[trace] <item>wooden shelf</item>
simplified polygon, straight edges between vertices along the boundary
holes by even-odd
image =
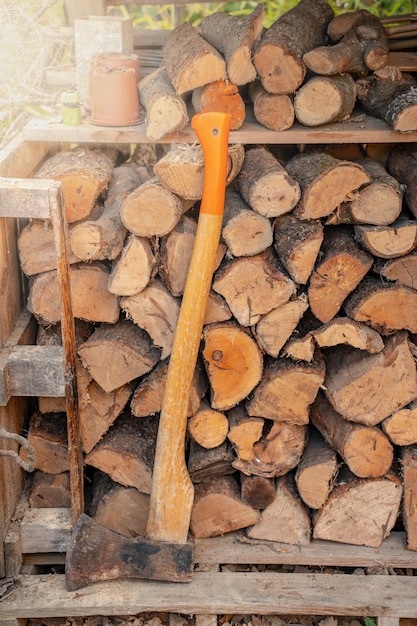
[[[358,143],[388,143],[417,142],[417,132],[403,133],[390,129],[382,120],[367,116],[362,113],[356,113],[344,122],[311,128],[295,123],[290,129],[283,131],[272,131],[260,125],[248,114],[246,123],[238,130],[230,132],[229,143],[260,144],[305,144]],[[103,143],[155,143],[146,137],[145,123],[134,126],[126,127],[106,127],[94,125],[85,120],[80,126],[66,126],[61,123],[48,122],[44,120],[32,120],[22,131],[24,140],[30,142],[57,142],[98,144]],[[198,140],[192,128],[188,128],[183,131],[164,138],[157,143],[192,143]]]

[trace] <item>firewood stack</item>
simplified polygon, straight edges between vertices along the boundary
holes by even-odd
[[[200,356],[190,395],[187,446],[188,469],[196,489],[190,530],[197,539],[244,528],[250,538],[302,545],[316,538],[377,547],[398,522],[406,529],[407,549],[417,550],[416,498],[417,438],[417,220],[417,152],[413,145],[397,145],[382,155],[369,146],[347,146],[349,154],[319,146],[295,150],[261,146],[230,145],[224,224],[202,338]],[[203,157],[199,146],[172,145],[150,168],[134,167],[108,151],[78,149],[52,156],[35,175],[62,181],[69,230],[71,295],[76,322],[79,399],[83,454],[92,479],[90,512],[109,528],[134,537],[145,533],[156,434],[169,358],[196,229],[196,215],[202,194]],[[48,223],[32,221],[18,239],[22,270],[31,278],[28,308],[39,322],[39,343],[59,341],[60,301],[55,269],[53,233]],[[39,398],[39,409],[31,421],[28,438],[36,450],[36,474],[31,497],[32,506],[51,503],[53,489],[64,491],[68,461],[65,449],[65,414],[61,399]],[[330,19],[328,3],[312,3],[323,10],[323,24]],[[184,25],[184,38],[194,39],[198,34]],[[311,0],[302,0],[304,16]],[[264,47],[275,46],[263,35]]]

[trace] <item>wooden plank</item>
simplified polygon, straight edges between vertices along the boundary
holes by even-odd
[[[65,552],[69,536],[72,529],[72,522],[70,509],[56,508],[47,508],[43,509],[30,509],[25,512],[20,524],[20,538],[22,554],[33,553],[36,549],[36,545],[47,547],[41,552]]]
[[[229,143],[261,144],[301,144],[358,143],[382,143],[417,142],[417,132],[407,133],[400,133],[389,128],[386,123],[381,120],[360,114],[356,114],[344,122],[308,128],[296,122],[290,129],[283,131],[271,131],[254,121],[249,112],[246,123],[239,129],[230,132]],[[104,143],[152,143],[147,137],[144,123],[128,127],[105,127],[95,126],[84,120],[80,126],[72,127],[54,123],[49,124],[42,120],[32,120],[22,131],[23,135],[28,142],[47,140],[53,142]],[[159,143],[194,143],[197,139],[195,133],[190,127],[181,132],[161,139]]]
[[[61,184],[57,181],[46,179],[31,179],[9,178],[2,178],[0,181],[0,217],[30,218],[47,219],[51,219],[51,195],[58,192]]]
[[[191,583],[161,583],[144,580],[127,581],[123,580],[98,584],[72,592],[66,592],[64,575],[26,576],[17,577],[15,591],[0,603],[0,619],[10,619],[14,617],[51,617],[107,615],[135,615],[142,612],[160,611],[187,614],[275,614],[391,616],[417,618],[417,577],[379,575],[359,576],[339,574],[283,574],[267,572],[263,573],[196,572]]]

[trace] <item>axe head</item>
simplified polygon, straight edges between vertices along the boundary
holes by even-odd
[[[67,591],[73,591],[96,582],[125,578],[143,578],[152,580],[176,582],[191,582],[194,564],[194,544],[190,542],[180,544],[142,539],[131,539],[123,536],[106,528],[85,514],[82,514],[75,525],[67,548],[65,574]]]

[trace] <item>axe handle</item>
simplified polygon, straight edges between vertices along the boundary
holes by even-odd
[[[154,464],[147,535],[151,540],[186,543],[188,534],[194,495],[194,489],[188,474],[185,459],[185,440],[189,399],[202,333],[203,324],[222,227],[228,156],[228,140],[231,115],[211,112],[196,114],[192,120],[192,125],[200,142],[204,156],[204,185],[196,236],[169,363],[164,397],[160,417]]]

